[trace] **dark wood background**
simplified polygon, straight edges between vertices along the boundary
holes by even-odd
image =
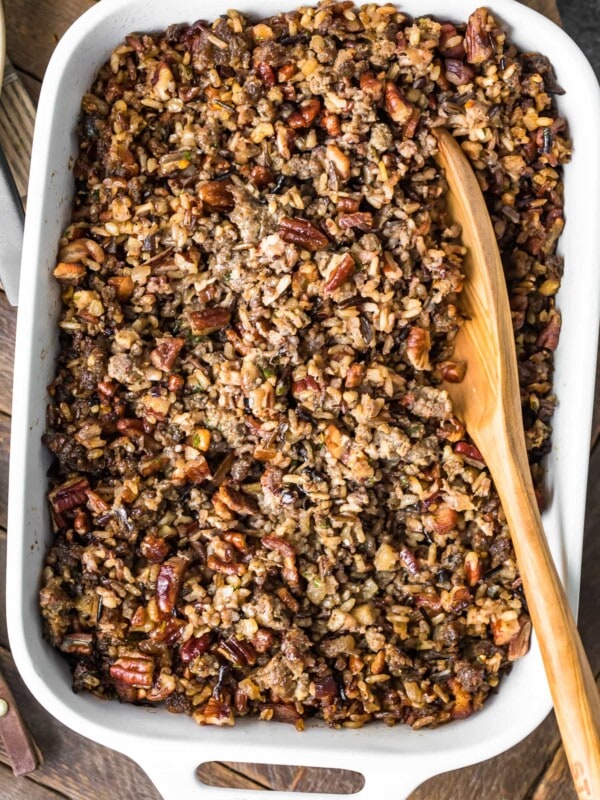
[[[58,723],[32,698],[17,673],[10,652],[4,615],[5,595],[3,578],[0,577],[0,664],[45,760],[42,766],[29,776],[15,779],[0,742],[0,799],[11,800],[118,800],[122,798],[141,800],[160,800],[159,795],[140,768],[124,756],[88,741]],[[414,800],[576,800],[553,714],[548,717],[528,738],[505,753],[486,762],[431,779],[410,796]],[[25,89],[35,104],[47,63],[55,44],[71,22],[87,9],[95,0],[4,0],[7,29],[8,54],[22,82],[6,87],[0,110],[0,136],[20,174],[20,190],[25,191],[24,175],[28,157],[29,125],[16,133],[12,109],[18,102],[26,104]],[[598,378],[591,451],[579,625],[596,677],[600,672],[600,585],[598,578],[600,563],[600,498],[598,492],[600,479],[600,382]],[[296,766],[289,767],[227,763],[223,761],[203,768],[202,777],[208,783],[245,789],[276,789],[350,792],[357,788],[352,777]],[[0,291],[0,575],[4,576],[6,549],[6,509],[13,355],[16,313]],[[527,0],[529,4],[558,22],[558,13],[554,0]],[[598,332],[590,331],[592,341]]]

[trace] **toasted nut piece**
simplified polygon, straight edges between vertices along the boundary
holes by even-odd
[[[399,560],[399,553],[389,544],[385,542],[381,544],[376,552],[373,563],[377,571],[389,571],[397,569],[397,565]]]
[[[519,620],[515,619],[505,619],[501,618],[492,621],[491,625],[494,641],[494,643],[498,646],[509,644],[521,631],[522,627]]]
[[[324,285],[324,294],[327,295],[332,293],[342,286],[354,273],[356,265],[354,259],[350,253],[346,253],[334,267]]]
[[[175,93],[176,89],[176,85],[173,74],[168,64],[164,61],[159,61],[155,68],[154,74],[152,78],[153,90],[155,97],[162,102],[167,102]]]
[[[267,88],[272,88],[277,82],[275,74],[273,68],[268,64],[264,62],[260,62],[255,65],[256,72],[259,76],[264,84]]]
[[[440,51],[446,58],[455,59],[465,59],[465,50],[462,35],[458,34],[456,27],[450,23],[442,23],[440,31],[440,37],[438,47]]]
[[[349,178],[350,174],[350,162],[348,156],[336,145],[329,144],[326,149],[326,158],[333,164],[336,171],[341,178],[345,180]]]
[[[64,483],[49,493],[48,498],[53,510],[59,515],[65,512],[82,505],[87,502],[87,493],[89,489],[89,481],[85,478],[75,478]]]
[[[404,125],[410,118],[413,112],[413,106],[404,97],[396,85],[393,81],[386,81],[385,86],[385,108],[393,121],[400,125]]]
[[[205,308],[204,310],[190,313],[190,320],[193,334],[198,335],[206,335],[227,326],[231,318],[231,313],[229,309],[222,307],[214,307],[212,308]]]
[[[241,576],[246,572],[246,568],[244,564],[232,562],[226,562],[219,558],[213,555],[209,555],[207,559],[207,564],[208,568],[216,572],[227,575],[234,575]]]
[[[157,604],[160,612],[165,615],[171,614],[175,606],[176,600],[183,581],[183,577],[188,563],[188,559],[181,556],[174,556],[162,564],[159,571],[156,584],[156,592]]]
[[[466,364],[461,362],[449,361],[444,361],[437,365],[441,373],[443,379],[450,383],[459,383],[463,380],[466,370]]]
[[[415,369],[420,371],[430,369],[429,352],[431,347],[431,343],[429,331],[419,327],[411,327],[406,342],[406,354],[409,361]]]
[[[488,13],[486,9],[482,7],[477,9],[469,18],[466,29],[465,36],[465,45],[467,61],[471,64],[479,64],[490,58],[493,53],[493,48],[489,32],[485,29],[488,23]]]
[[[198,724],[207,724],[219,726],[234,726],[234,717],[233,712],[229,704],[221,701],[212,696],[202,711],[197,710],[193,713],[193,717]]]
[[[204,204],[210,211],[221,212],[226,212],[231,211],[234,207],[234,199],[231,190],[231,183],[226,179],[221,181],[210,181],[200,186],[198,193]]]
[[[107,282],[109,285],[114,287],[117,299],[122,302],[129,300],[133,293],[135,285],[130,276],[111,276]]]
[[[61,651],[70,655],[85,656],[89,656],[92,654],[93,642],[93,633],[77,632],[79,633],[68,634],[64,637],[60,645]]]
[[[469,586],[475,586],[481,578],[481,561],[478,554],[474,551],[469,551],[465,557],[465,573]]]
[[[372,72],[367,71],[361,74],[360,79],[360,89],[371,97],[372,101],[376,103],[382,100],[384,88],[381,82],[375,78]]]
[[[197,484],[199,484],[210,478],[211,474],[210,468],[204,456],[200,456],[193,460],[187,462],[183,468],[183,476],[187,482]]]
[[[184,378],[179,375],[170,375],[167,381],[167,388],[172,392],[177,393],[183,389],[185,382]]]
[[[475,71],[473,67],[457,59],[453,59],[447,58],[444,63],[445,67],[445,76],[449,83],[459,86],[465,85],[471,82],[475,76]]]
[[[243,515],[253,515],[257,513],[258,507],[256,500],[251,496],[224,483],[219,489],[217,495],[227,508],[236,513]]]
[[[330,113],[325,113],[321,119],[321,124],[322,126],[330,136],[335,137],[339,136],[342,132],[339,118],[336,114]]]
[[[79,262],[86,258],[90,258],[99,264],[103,264],[105,260],[105,255],[103,249],[98,243],[91,239],[85,238],[81,238],[72,241],[62,248],[59,254],[59,261],[69,263]]]
[[[409,573],[413,576],[419,574],[420,568],[418,560],[412,551],[404,545],[399,552],[400,559]]]
[[[154,669],[155,665],[153,659],[148,656],[140,656],[119,657],[111,666],[109,670],[111,676],[115,681],[119,681],[131,687],[148,689],[152,686]]]
[[[456,528],[458,520],[458,514],[453,508],[443,505],[434,512],[432,514],[431,520],[427,525],[428,528],[435,533],[442,535],[447,533]]]
[[[192,446],[196,449],[206,453],[209,450],[211,441],[211,432],[206,428],[197,428],[194,432],[192,439]]]
[[[480,467],[485,466],[485,462],[477,447],[464,441],[462,441],[455,444],[454,451],[462,456],[469,463],[474,463],[474,465]]]
[[[250,642],[238,639],[234,635],[220,642],[216,651],[229,660],[236,667],[252,666],[256,664],[257,656],[255,649]]]
[[[140,549],[143,556],[150,561],[157,563],[163,563],[169,552],[169,544],[164,538],[158,537],[151,534],[147,534],[142,541],[140,545]]]
[[[170,337],[157,340],[157,346],[150,354],[150,361],[156,368],[166,372],[171,370],[179,354],[185,343],[185,339]]]
[[[355,212],[348,214],[342,214],[338,219],[338,223],[342,228],[351,229],[356,229],[367,232],[374,228],[373,216],[371,212]]]
[[[339,695],[339,688],[335,677],[329,676],[315,679],[314,684],[314,694],[315,698],[330,703]]]
[[[180,658],[183,663],[189,663],[199,656],[204,654],[209,648],[211,644],[212,638],[211,633],[206,633],[199,637],[192,637],[181,646],[180,651]]]
[[[70,263],[66,262],[59,262],[53,272],[54,277],[61,283],[72,285],[76,285],[86,276],[86,269],[83,264],[75,262]]]
[[[356,198],[352,197],[340,197],[337,202],[336,207],[338,211],[345,213],[352,214],[358,211],[360,204],[360,200]]]
[[[289,217],[282,217],[280,221],[280,226],[279,235],[284,241],[295,244],[311,252],[315,252],[325,248],[329,245],[329,241],[325,234],[307,220],[297,217],[293,218]]]
[[[525,615],[521,615],[518,621],[520,628],[518,633],[513,636],[508,645],[508,660],[513,661],[526,655],[529,650],[532,625],[529,617]]]
[[[557,347],[560,335],[562,321],[559,312],[552,308],[549,314],[547,324],[539,334],[536,340],[536,346],[554,351]]]
[[[451,613],[460,613],[471,603],[472,597],[469,590],[466,586],[456,585],[443,598],[442,604],[445,611]]]
[[[361,385],[366,371],[364,364],[355,363],[350,366],[346,375],[345,384],[347,388],[355,388]]]
[[[463,688],[461,683],[455,678],[451,678],[448,682],[449,687],[455,696],[455,702],[451,713],[452,719],[464,719],[468,717],[473,713],[473,709],[471,699],[471,695]]]
[[[327,449],[332,456],[338,460],[342,458],[346,452],[350,441],[348,436],[340,431],[335,425],[329,424],[325,432],[325,444]]]
[[[287,121],[289,126],[294,130],[308,128],[312,125],[317,116],[321,110],[321,102],[317,99],[311,99],[302,104],[297,112],[291,114]]]

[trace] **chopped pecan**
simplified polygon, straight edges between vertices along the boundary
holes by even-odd
[[[130,656],[118,658],[110,667],[109,670],[110,674],[114,681],[120,682],[134,688],[148,689],[152,687],[155,664],[152,658],[145,656]]]
[[[443,505],[434,512],[432,514],[432,519],[430,524],[431,530],[437,534],[442,535],[447,533],[456,527],[458,520],[457,512],[449,506]]]
[[[252,644],[247,641],[238,639],[234,636],[230,636],[229,638],[221,641],[215,650],[228,660],[235,666],[240,667],[256,665],[257,656],[256,652]]]
[[[60,250],[58,261],[62,262],[71,263],[79,262],[86,258],[90,258],[98,264],[103,264],[105,260],[105,255],[101,246],[93,240],[88,238],[80,238],[70,242]]]
[[[170,548],[168,542],[163,538],[155,536],[151,534],[147,534],[143,539],[140,545],[140,551],[145,558],[155,563],[162,563],[167,556]]]
[[[190,319],[193,335],[206,335],[218,330],[224,328],[229,324],[231,317],[231,311],[227,308],[217,306],[210,308],[208,307],[200,311],[190,313]]]
[[[448,361],[438,362],[438,365],[437,365],[444,380],[450,383],[459,383],[463,380],[466,370],[466,365],[462,362]]]
[[[332,703],[339,694],[339,688],[336,680],[332,675],[315,679],[314,684],[314,695],[316,699],[324,701],[327,703]]]
[[[79,632],[65,635],[60,645],[61,651],[70,655],[85,656],[89,656],[92,654],[93,642],[93,633]]]
[[[462,686],[462,684],[455,678],[451,678],[448,682],[449,687],[455,696],[455,702],[451,712],[452,719],[464,719],[470,716],[473,712],[471,696]]]
[[[336,145],[331,144],[326,146],[326,157],[328,161],[332,163],[337,173],[343,180],[347,180],[350,176],[350,161],[347,155]]]
[[[471,82],[475,76],[475,71],[473,67],[457,59],[447,58],[444,63],[445,67],[445,76],[449,83],[459,86],[465,85]]]
[[[399,125],[404,125],[410,118],[413,112],[413,108],[412,104],[408,102],[393,81],[386,81],[385,86],[385,108],[392,120]]]
[[[226,212],[231,211],[234,207],[234,198],[231,189],[231,182],[227,180],[210,181],[199,187],[198,193],[203,203],[210,211],[221,212]]]
[[[114,288],[117,299],[121,302],[125,302],[130,299],[134,291],[135,285],[131,277],[127,275],[122,276],[113,276],[107,279],[107,283]]]
[[[184,575],[188,564],[188,559],[181,556],[174,556],[162,564],[159,571],[156,583],[156,594],[158,609],[165,615],[171,614],[175,606],[178,594],[182,584]]]
[[[234,716],[230,704],[214,697],[211,697],[202,711],[196,711],[193,715],[195,720],[201,724],[209,724],[219,726],[234,726]]]
[[[261,542],[267,549],[275,550],[281,554],[283,558],[283,566],[282,575],[285,581],[296,588],[299,584],[299,574],[296,565],[296,552],[292,545],[279,536],[269,536],[262,537]]]
[[[257,165],[250,168],[242,167],[239,172],[245,176],[251,183],[259,189],[263,189],[273,181],[274,176],[270,169],[266,167]]]
[[[259,628],[252,639],[252,643],[257,653],[266,653],[272,646],[274,642],[274,637],[272,632],[266,628]]]
[[[411,327],[406,340],[406,354],[409,361],[415,369],[422,371],[430,368],[429,353],[431,346],[430,332],[422,327]]]
[[[548,321],[543,329],[538,335],[536,341],[536,346],[554,351],[558,344],[561,328],[561,317],[558,311],[553,309],[549,312]]]
[[[198,457],[186,463],[183,468],[183,475],[186,481],[190,483],[199,484],[211,477],[211,473],[210,468],[204,456],[198,454]]]
[[[171,374],[168,378],[167,383],[167,388],[172,392],[177,393],[181,391],[185,385],[185,381],[183,377],[179,375],[175,375]]]
[[[469,463],[471,463],[478,467],[485,466],[485,460],[476,446],[460,440],[454,447],[454,451],[459,454]]]
[[[224,503],[227,508],[236,513],[243,515],[255,515],[258,511],[258,504],[254,498],[240,490],[236,489],[229,485],[223,484],[219,489],[217,493],[220,500]]]
[[[315,252],[328,247],[329,241],[326,235],[307,220],[297,217],[293,218],[289,217],[281,217],[280,224],[279,236],[286,242],[295,244],[311,252]]]
[[[327,280],[324,285],[324,295],[331,294],[339,288],[354,274],[356,265],[354,259],[350,253],[345,253],[341,259],[337,263],[329,275]]]
[[[337,210],[343,213],[354,214],[352,213],[357,212],[360,206],[360,200],[356,198],[352,197],[345,197],[343,196],[338,199],[336,206]]]
[[[321,110],[321,103],[318,99],[314,98],[303,103],[300,107],[298,111],[291,114],[287,121],[289,126],[293,129],[302,129],[309,128],[313,123]]]
[[[349,368],[345,380],[345,384],[347,388],[355,388],[361,385],[365,375],[366,370],[364,364],[354,363]]]
[[[471,64],[479,64],[490,58],[493,52],[493,47],[490,35],[487,29],[488,21],[488,13],[486,9],[481,7],[471,14],[468,21],[465,34],[465,45],[467,61]]]
[[[209,648],[212,642],[212,636],[210,633],[206,633],[198,637],[192,637],[181,646],[180,651],[180,658],[183,663],[189,663],[199,656],[203,655]]]
[[[72,285],[78,284],[85,276],[87,270],[83,264],[75,262],[71,263],[65,262],[59,262],[53,272],[54,277],[61,283]]]
[[[329,136],[336,137],[340,135],[342,131],[340,121],[338,115],[331,113],[326,113],[322,115],[320,124],[325,130]]]
[[[255,65],[256,71],[266,88],[271,88],[275,85],[277,81],[273,68],[268,64],[264,62],[260,62]]]
[[[418,560],[412,551],[404,545],[399,552],[400,559],[409,573],[414,576],[419,573],[420,569]]]
[[[384,87],[381,82],[374,76],[372,72],[368,71],[361,74],[359,81],[360,89],[371,98],[374,103],[380,102],[383,96]]]
[[[521,632],[522,626],[520,620],[514,619],[505,619],[501,617],[492,621],[491,626],[494,642],[498,646],[507,645]]]
[[[279,598],[284,604],[288,608],[295,614],[297,614],[300,608],[298,601],[294,598],[286,587],[279,587],[276,591],[276,593]]]
[[[470,551],[466,554],[464,563],[465,569],[465,574],[467,581],[470,586],[475,586],[481,578],[482,571],[481,564],[481,560],[478,554],[474,551]]]
[[[450,23],[442,23],[440,30],[440,35],[438,47],[440,51],[446,58],[455,59],[465,59],[465,52],[462,35],[458,33],[456,27]]]
[[[86,491],[87,497],[87,505],[90,511],[94,514],[102,514],[108,512],[110,508],[109,504],[98,494],[90,489]]]
[[[373,216],[371,212],[354,212],[352,213],[339,215],[338,222],[341,228],[350,229],[357,229],[366,232],[373,230],[374,226]]]
[[[156,368],[166,372],[171,370],[179,354],[185,343],[181,338],[170,337],[157,340],[157,347],[150,352],[150,361]]]
[[[87,502],[87,492],[90,488],[87,478],[74,478],[61,485],[49,493],[48,498],[53,509],[58,515],[82,505]]]
[[[519,630],[508,643],[508,661],[514,661],[526,655],[529,650],[532,626],[531,621],[527,615],[521,615],[518,620],[519,626]]]
[[[207,559],[207,567],[216,572],[227,575],[233,575],[240,576],[245,574],[247,568],[244,564],[233,562],[228,562],[221,559],[214,555],[209,555]]]
[[[133,418],[124,418],[118,420],[116,424],[117,429],[123,436],[132,437],[138,437],[143,436],[144,432],[143,424],[141,420]]]
[[[472,597],[469,589],[465,586],[457,585],[452,588],[443,602],[443,606],[446,611],[457,614],[465,610],[472,601]]]

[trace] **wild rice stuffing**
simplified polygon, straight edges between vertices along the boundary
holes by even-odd
[[[46,637],[70,660],[74,689],[191,714],[198,723],[232,725],[237,715],[302,724],[313,715],[337,726],[358,727],[373,719],[422,727],[468,716],[479,709],[515,660],[527,651],[531,628],[506,524],[486,466],[454,414],[440,379],[460,380],[465,366],[452,362],[452,341],[460,324],[461,233],[444,212],[445,181],[434,161],[436,126],[447,126],[462,143],[484,191],[502,250],[513,311],[528,449],[536,481],[549,446],[552,358],[561,325],[554,301],[563,267],[554,250],[563,225],[561,166],[571,147],[551,97],[561,91],[546,57],[517,51],[488,11],[478,8],[463,26],[407,16],[393,7],[342,2],[302,8],[255,24],[233,10],[211,24],[175,25],[162,33],[128,36],[102,68],[82,103],[73,218],[61,241],[56,276],[62,289],[61,348],[44,441],[56,458],[49,499],[55,534],[40,590]]]

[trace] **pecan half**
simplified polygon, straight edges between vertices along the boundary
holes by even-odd
[[[484,458],[476,446],[463,441],[456,443],[454,451],[462,456],[467,462],[479,467],[485,466]]]
[[[449,83],[460,86],[470,83],[475,78],[475,71],[473,67],[460,60],[447,58],[444,63],[445,65],[445,76]]]
[[[258,505],[254,497],[232,487],[224,484],[219,489],[217,493],[219,498],[230,510],[242,515],[255,515],[258,511]]]
[[[529,650],[532,626],[530,618],[525,615],[521,615],[518,621],[520,627],[518,633],[513,636],[508,645],[508,660],[513,661],[527,654]]]
[[[162,563],[169,553],[169,544],[164,538],[158,537],[151,534],[147,534],[142,541],[140,545],[140,550],[143,556],[150,561],[157,563]]]
[[[183,663],[189,663],[199,656],[204,654],[209,648],[212,641],[212,637],[210,633],[206,633],[199,637],[192,637],[181,646],[180,651],[180,658]]]
[[[465,574],[467,581],[470,586],[475,586],[481,578],[482,571],[481,564],[481,560],[475,551],[469,551],[466,555],[464,564],[465,570]]]
[[[296,552],[292,545],[281,537],[268,535],[270,536],[264,536],[261,540],[262,545],[267,548],[279,552],[283,557],[283,565],[282,576],[288,583],[296,587],[299,585],[299,574],[296,565]]]
[[[156,583],[156,595],[158,608],[165,615],[170,614],[174,609],[179,591],[183,581],[184,574],[188,564],[188,559],[181,556],[174,556],[162,564],[159,571]]]
[[[333,269],[324,285],[324,295],[330,294],[339,288],[354,274],[356,265],[354,259],[350,253],[346,253]]]
[[[411,327],[406,340],[406,354],[409,361],[415,369],[421,371],[430,369],[429,352],[431,347],[431,343],[429,331],[423,328],[417,327]]]
[[[150,352],[150,361],[156,368],[166,372],[171,370],[179,354],[185,343],[184,339],[171,337],[157,340],[157,347]]]
[[[117,299],[122,302],[129,300],[133,293],[135,285],[131,277],[127,275],[123,276],[113,276],[108,279],[107,283],[114,288]]]
[[[307,220],[300,218],[282,217],[280,223],[279,236],[286,242],[295,244],[311,252],[315,252],[324,249],[329,245],[329,241],[326,235]]]
[[[331,113],[327,113],[322,116],[320,124],[330,136],[335,137],[340,135],[342,131],[339,117],[335,114]]]
[[[255,69],[257,73],[260,77],[264,85],[268,88],[272,88],[277,82],[275,74],[273,68],[268,64],[264,62],[260,62],[255,65]]]
[[[321,110],[321,102],[316,98],[307,101],[300,106],[299,110],[291,114],[287,121],[289,126],[294,130],[308,128],[311,126]]]
[[[207,724],[219,726],[234,726],[234,716],[230,705],[214,697],[211,697],[202,711],[196,711],[193,716],[196,721],[201,724]]]
[[[150,689],[153,682],[153,676],[155,664],[152,658],[144,656],[130,656],[118,658],[109,668],[109,673],[113,679],[134,688]]]
[[[493,52],[493,47],[490,35],[486,28],[488,23],[488,13],[486,9],[482,7],[477,9],[469,18],[466,29],[465,36],[465,45],[467,61],[472,64],[479,64],[490,58]]]
[[[315,679],[314,684],[314,697],[327,703],[331,703],[339,694],[339,688],[336,679],[332,675]]]
[[[380,81],[376,79],[372,72],[368,71],[361,74],[359,81],[360,89],[372,99],[375,103],[380,102],[383,96],[384,87]]]
[[[364,364],[354,363],[349,368],[345,380],[345,384],[347,388],[355,388],[361,385],[366,371]]]
[[[234,635],[227,639],[220,641],[216,651],[228,660],[235,666],[240,667],[256,665],[257,656],[256,652],[251,643],[246,641],[237,639]]]
[[[393,81],[386,81],[385,86],[385,108],[392,120],[399,125],[404,125],[410,118],[413,112],[413,108],[412,104],[408,102]]]
[[[438,365],[437,365],[444,380],[450,383],[460,383],[464,378],[466,370],[466,365],[462,362],[448,361],[438,362]]]
[[[198,335],[206,335],[223,328],[229,324],[231,317],[231,311],[223,307],[213,307],[211,308],[206,308],[200,311],[190,313],[190,321],[193,334]]]
[[[53,272],[54,277],[61,283],[72,285],[78,284],[85,276],[87,271],[84,265],[76,262],[72,263],[63,262],[59,262]]]
[[[373,216],[371,212],[354,212],[352,213],[339,215],[338,222],[341,228],[350,229],[357,229],[361,231],[368,232],[374,228]]]
[[[210,181],[199,187],[198,193],[203,203],[210,211],[221,212],[227,212],[232,210],[235,204],[233,195],[231,191],[231,181],[223,180],[221,181]]]
[[[87,492],[90,488],[87,478],[75,478],[66,482],[49,493],[48,498],[53,510],[59,515],[65,512],[82,505],[87,502]]]

